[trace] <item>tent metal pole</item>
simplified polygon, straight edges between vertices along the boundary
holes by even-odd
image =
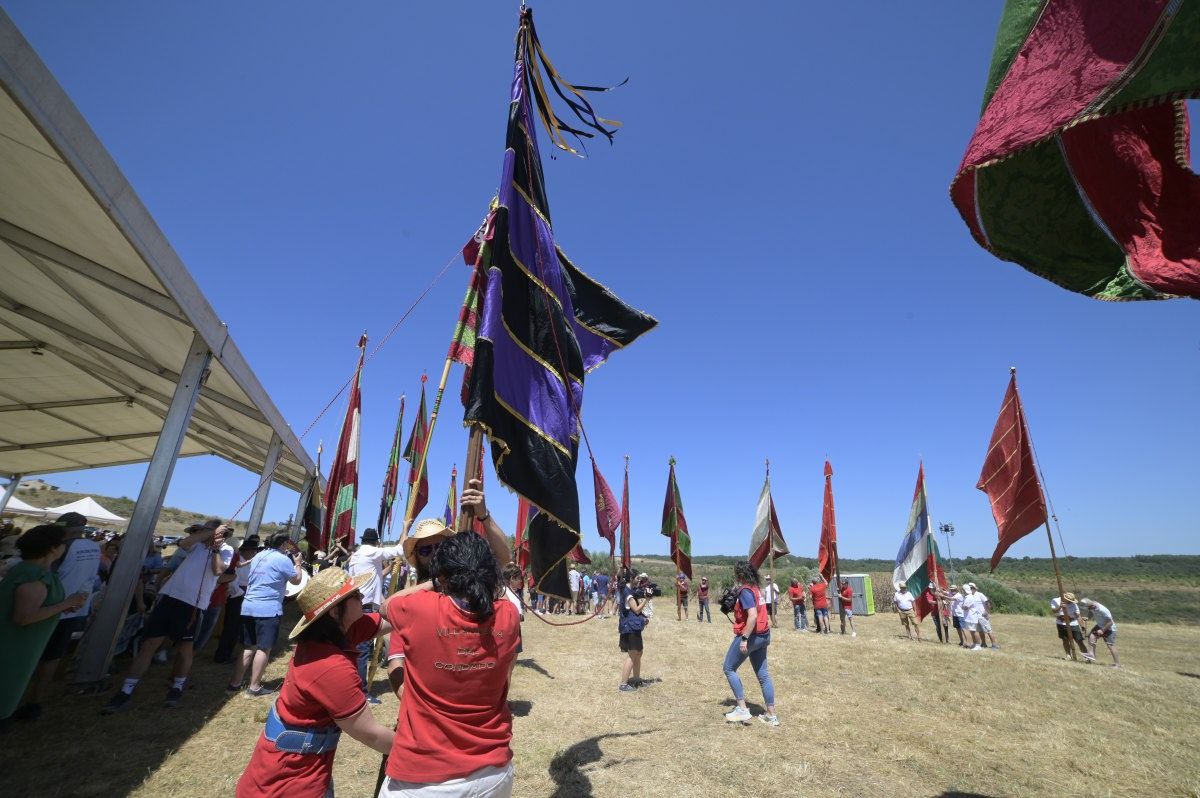
[[[258,534],[264,513],[266,503],[274,477],[274,472],[277,466],[281,455],[282,442],[278,434],[273,434],[267,451],[263,469],[255,495],[247,527],[246,537]]]
[[[108,585],[107,594],[81,644],[79,661],[73,682],[84,684],[98,682],[106,676],[115,644],[139,580],[145,554],[149,548],[171,477],[189,426],[190,420],[213,355],[198,332],[193,338],[144,479],[134,510],[130,518],[122,548],[125,555],[117,558]]]
[[[9,501],[14,494],[23,476],[22,474],[13,474],[9,482],[4,491],[2,498],[0,498],[0,513],[7,507]]]

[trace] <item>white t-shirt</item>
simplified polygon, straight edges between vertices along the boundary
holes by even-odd
[[[907,590],[895,592],[893,600],[896,607],[901,611],[910,611],[914,608],[915,597]]]
[[[368,573],[374,577],[361,588],[364,603],[382,607],[383,574],[385,566],[389,561],[402,555],[402,549],[398,546],[380,548],[370,544],[360,544],[350,556],[347,567],[348,573],[352,576]]]
[[[775,603],[779,593],[779,589],[775,583],[771,582],[766,584],[761,591],[764,599],[765,603],[771,604]]]
[[[1071,602],[1067,602],[1066,607],[1066,614],[1069,620],[1069,626],[1079,626],[1079,612],[1078,605]],[[1050,605],[1056,621],[1060,626],[1062,617],[1060,612],[1061,598],[1055,598],[1051,600]]]
[[[231,582],[227,584],[227,597],[230,598],[244,597],[248,581],[249,566],[253,559],[253,556],[248,558],[239,551],[236,554],[237,562],[233,564],[235,579]]]
[[[174,598],[202,610],[207,609],[219,575],[212,572],[212,552],[207,543],[200,542],[195,544],[187,553],[161,590],[160,595]],[[219,554],[222,565],[221,572],[228,568],[235,550],[228,544],[222,544]]]
[[[984,611],[983,594],[977,592],[966,596],[963,602],[964,615],[967,623],[977,623],[983,617]]]
[[[980,603],[981,613],[983,617],[989,617],[988,606],[989,599],[985,594],[978,590],[976,590],[974,595],[978,597]]]
[[[87,601],[79,610],[63,612],[59,618],[64,619],[88,616],[91,609],[92,599],[97,588],[97,578],[101,562],[101,547],[93,540],[78,538],[71,542],[56,572],[68,597],[79,592],[87,593],[89,597]]]
[[[581,574],[576,570],[571,569],[568,574],[570,590],[574,593],[579,591],[581,583]]]
[[[1111,629],[1115,631],[1116,627],[1113,617],[1110,611],[1103,605],[1097,603],[1089,609],[1089,616],[1098,627],[1102,628],[1111,623]]]
[[[951,609],[952,613],[955,617],[962,618],[964,615],[964,606],[963,608],[965,597],[961,592],[955,592],[951,597]]]
[[[519,597],[509,588],[506,585],[505,590],[505,597],[514,605],[521,620],[524,620],[524,610]]]

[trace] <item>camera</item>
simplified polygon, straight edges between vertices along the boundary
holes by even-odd
[[[645,598],[657,597],[662,595],[662,590],[656,583],[648,582],[641,586]]]

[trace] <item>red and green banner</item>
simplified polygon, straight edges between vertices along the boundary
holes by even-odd
[[[818,569],[827,582],[832,582],[836,570],[837,548],[836,522],[832,486],[833,468],[827,459],[824,468],[825,484],[820,539],[818,555]]]
[[[536,511],[525,497],[519,497],[514,539],[514,559],[523,574],[528,574],[530,559],[528,533],[529,524]]]
[[[425,390],[426,375],[422,375],[421,397],[418,412],[408,441],[404,448],[403,457],[411,464],[407,482],[410,494],[409,503],[405,521],[406,529],[428,502],[429,493],[427,467],[422,456],[428,441],[428,420]]]
[[[691,557],[691,542],[675,472],[675,460],[672,456],[669,461],[669,475],[663,513],[661,534],[670,538],[670,555],[678,571],[684,573],[690,580],[692,576]]]
[[[937,603],[929,599],[925,591],[931,582],[945,590],[947,583],[942,568],[929,514],[922,463],[918,472],[917,481],[905,536],[896,557],[892,583],[904,583],[916,598],[915,613],[918,619],[922,619],[928,614],[937,612]]]
[[[951,186],[951,198],[976,241],[985,249],[1069,290],[1102,300],[1162,299],[1181,296],[1200,297],[1200,180],[1191,169],[1187,99],[1200,96],[1200,4],[1175,0],[1008,0],[1001,19],[985,89],[980,119]]]
[[[1012,544],[1048,521],[1046,505],[1035,463],[1031,442],[1013,368],[977,486],[987,494],[998,532],[998,544],[991,558],[990,570],[994,571],[1003,555]]]
[[[365,356],[366,336],[362,335],[359,342],[360,355],[353,379],[346,415],[344,419],[334,460],[328,480],[328,495],[331,503],[324,520],[322,539],[323,549],[332,550],[339,541],[348,551],[354,544],[356,523],[361,412],[361,375]]]
[[[398,417],[395,429],[382,491],[380,511],[376,528],[382,538],[386,539],[391,529],[393,518],[393,507],[398,495],[399,477],[399,464],[401,456],[402,427],[405,405],[405,398],[402,394]]]

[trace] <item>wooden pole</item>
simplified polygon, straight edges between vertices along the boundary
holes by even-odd
[[[777,626],[776,614],[778,609],[779,586],[776,580],[774,550],[774,531],[770,523],[770,516],[768,519],[769,570],[772,583],[773,600],[771,606],[772,612],[771,619],[772,627]],[[766,474],[766,480],[768,484],[768,493],[769,491],[769,471],[770,467],[769,458],[765,460]]]
[[[1045,525],[1060,598],[1060,618],[1066,626],[1068,644],[1073,662],[1078,660],[1075,650],[1076,642],[1071,634],[1070,620],[1066,607],[1066,601],[1060,568],[1049,524],[1047,518]]]
[[[845,635],[846,631],[846,622],[844,605],[841,600],[840,591],[841,580],[840,569],[840,557],[837,551],[837,544],[835,540],[832,545],[833,546],[835,583],[833,592],[838,604],[841,629],[841,634]]]
[[[483,440],[483,432],[481,427],[474,425],[471,429],[468,444],[464,474],[463,489],[469,487],[472,480],[476,480],[480,478],[479,470]],[[474,518],[474,512],[472,507],[465,507],[458,517],[456,531],[466,531],[471,529]]]

